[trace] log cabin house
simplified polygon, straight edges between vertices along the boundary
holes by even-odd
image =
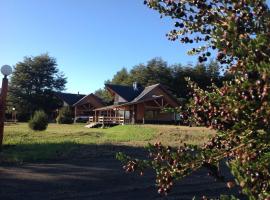
[[[106,84],[105,86],[114,98],[114,104],[109,106],[102,107],[94,109],[95,114],[88,119],[90,123],[88,127],[96,126],[98,124],[125,124],[132,123],[130,124],[145,123],[171,123],[175,121],[176,117],[175,113],[169,113],[163,112],[163,108],[174,108],[180,106],[177,100],[165,87],[160,84],[157,84],[146,87],[145,88],[134,82],[133,86],[129,86]]]
[[[105,105],[101,99],[92,93],[88,95],[77,94],[65,93],[57,92],[56,95],[61,102],[62,100],[62,106],[68,106],[71,110],[74,116],[74,122],[79,121],[88,121],[89,116],[93,116],[94,114],[94,109],[102,107]]]
[[[89,116],[93,116],[95,112],[93,111],[96,109],[104,106],[105,105],[101,99],[95,95],[91,93],[91,94],[85,96],[72,105],[73,109],[74,107],[74,112],[75,120],[76,122],[76,118],[78,118],[84,116],[88,118]]]

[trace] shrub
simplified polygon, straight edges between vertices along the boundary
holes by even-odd
[[[47,114],[43,111],[39,110],[41,111],[37,111],[33,114],[35,115],[30,119],[29,123],[29,127],[33,130],[37,131],[41,131],[46,130],[46,129],[48,125],[48,118]]]
[[[62,107],[59,112],[58,117],[57,115],[56,122],[59,124],[69,124],[73,123],[73,116],[71,111],[69,107]]]

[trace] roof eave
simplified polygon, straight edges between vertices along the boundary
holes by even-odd
[[[133,105],[149,101],[159,99],[163,97],[162,94],[161,96],[155,97],[153,98],[140,101],[132,102],[125,103],[117,105],[113,105],[99,108],[93,110],[96,111],[101,111],[109,109],[113,110],[114,108],[126,106]]]

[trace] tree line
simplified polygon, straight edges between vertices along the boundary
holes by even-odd
[[[217,86],[221,86],[223,81],[230,79],[229,75],[225,74],[226,75],[221,74],[221,68],[219,64],[215,61],[211,61],[206,64],[201,64],[199,63],[194,66],[190,65],[185,66],[181,64],[176,64],[170,65],[165,61],[161,58],[153,58],[145,64],[139,64],[134,66],[129,70],[125,67],[120,70],[113,76],[111,80],[105,81],[105,84],[113,84],[131,86],[135,81],[145,87],[151,85],[155,84],[160,83],[168,88],[177,98],[182,99],[188,99],[190,90],[188,89],[186,79],[184,78],[189,77],[198,84],[201,88],[205,89],[213,83],[217,85]],[[111,102],[112,98],[105,88],[96,91],[95,94],[102,98],[107,102]]]

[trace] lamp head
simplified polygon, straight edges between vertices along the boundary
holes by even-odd
[[[8,65],[3,65],[1,68],[1,72],[5,77],[10,75],[12,72],[12,68]]]

